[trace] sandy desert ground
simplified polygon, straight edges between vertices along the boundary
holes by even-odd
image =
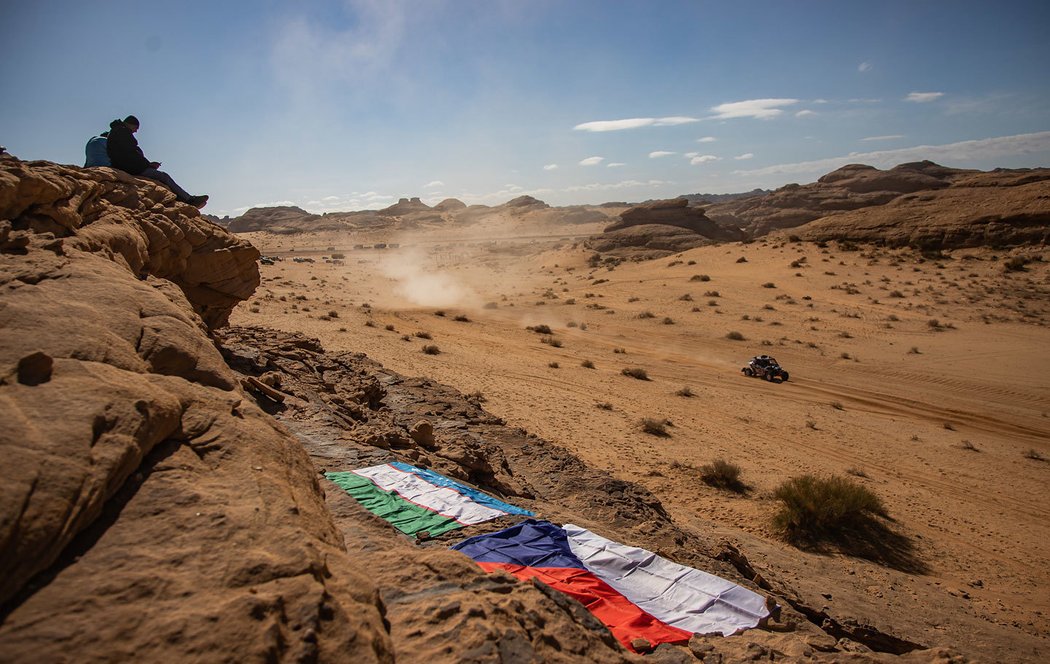
[[[284,259],[262,269],[263,286],[233,313],[232,324],[263,325],[315,335],[330,349],[360,351],[402,374],[427,376],[484,398],[487,411],[570,449],[590,463],[650,488],[677,521],[736,542],[760,572],[825,605],[830,615],[860,620],[930,645],[952,645],[987,661],[1039,661],[1050,655],[1050,422],[1050,263],[1033,262],[1026,271],[1004,271],[1003,251],[976,249],[925,258],[911,251],[766,240],[704,247],[658,260],[590,266],[590,253],[573,241],[599,229],[577,226],[509,237],[427,234],[409,236],[248,235],[263,252]],[[769,495],[783,480],[806,473],[850,476],[882,497],[894,522],[879,542],[857,543],[855,553],[802,551],[778,539],[770,523],[777,504]],[[699,467],[718,458],[740,465],[748,490],[742,495],[709,487],[699,479]],[[747,358],[770,353],[792,374],[787,383],[769,383],[740,375]],[[642,432],[641,418],[669,420],[666,438]],[[352,249],[375,241],[397,242],[397,250]],[[622,375],[624,368],[644,368],[648,381]],[[345,254],[342,265],[324,261],[334,253]],[[420,352],[426,344],[438,347],[438,355]],[[526,328],[549,325],[550,336]]]

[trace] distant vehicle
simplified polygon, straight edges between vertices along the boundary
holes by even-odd
[[[747,365],[740,370],[746,376],[763,378],[771,382],[778,379],[782,381],[787,381],[789,377],[788,372],[781,367],[774,357],[766,355],[754,356]]]
[[[374,250],[375,249],[383,249],[387,248],[387,244],[383,243],[377,243],[373,245]]]
[[[263,265],[274,265],[274,261],[271,257],[265,256],[264,256],[260,258],[260,263]]]

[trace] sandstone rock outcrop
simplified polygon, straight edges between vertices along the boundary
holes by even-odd
[[[462,201],[454,198],[446,198],[434,206],[432,209],[443,212],[449,212],[463,209],[467,207]]]
[[[905,163],[885,171],[862,164],[846,165],[807,185],[789,184],[765,195],[745,197],[705,208],[709,217],[721,223],[738,225],[754,238],[777,230],[792,229],[791,234],[814,240],[845,239],[893,244],[919,244],[949,248],[985,244],[1022,244],[1044,241],[1047,231],[1050,169],[999,169],[989,172],[948,168],[929,161]]]
[[[292,229],[301,230],[309,227],[306,225],[321,218],[317,215],[312,214],[296,206],[275,206],[271,207],[258,207],[250,209],[240,216],[230,220],[227,227],[231,232],[240,233],[260,231],[266,231],[276,233],[288,232]]]
[[[683,197],[676,199],[653,201],[629,208],[620,214],[619,220],[606,227],[603,233],[588,240],[587,246],[601,252],[614,252],[656,256],[683,251],[714,242],[744,239],[744,234],[738,229],[718,224],[707,217],[702,209],[689,206],[689,201]]]
[[[419,212],[428,212],[433,209],[424,203],[417,197],[410,198],[400,198],[398,203],[387,207],[378,211],[378,214],[385,216],[399,216]]]
[[[352,569],[317,488],[313,465],[291,435],[245,398],[207,332],[224,321],[234,303],[248,296],[258,281],[254,248],[206,221],[159,186],[105,169],[80,169],[3,158],[0,171],[0,401],[6,425],[0,429],[3,480],[0,484],[0,652],[10,661],[82,659],[345,660],[349,650],[361,661],[392,661],[391,648],[375,588]]]
[[[875,243],[893,246],[912,246],[923,249],[948,249],[983,246],[997,247],[1050,244],[1050,169],[977,173],[955,178],[951,186],[898,196],[884,205],[826,216],[789,231],[804,240],[818,241],[834,240]]]
[[[249,296],[260,282],[255,264],[260,253],[248,243],[233,237],[201,216],[194,207],[176,202],[174,194],[151,181],[139,179],[109,168],[81,169],[42,162],[23,162],[9,157],[0,163],[0,220],[8,221],[15,233],[28,233],[46,243],[56,256],[71,250],[95,253],[116,262],[135,275],[149,274],[173,283],[181,289],[197,313],[211,329],[224,324],[234,305]]]

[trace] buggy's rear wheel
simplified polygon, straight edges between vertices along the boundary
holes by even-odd
[[[782,380],[786,382],[789,378],[789,374],[785,371],[786,372],[782,372],[781,376]]]

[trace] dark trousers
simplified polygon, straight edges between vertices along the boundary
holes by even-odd
[[[163,184],[173,192],[175,193],[179,201],[187,203],[192,196],[178,185],[171,176],[164,172],[150,167],[148,167],[137,176],[154,180]]]

